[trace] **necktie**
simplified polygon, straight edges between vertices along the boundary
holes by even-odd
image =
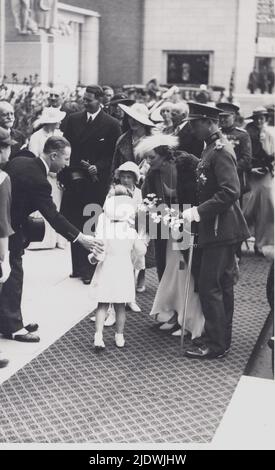
[[[92,116],[89,116],[87,123],[88,125],[92,123]]]

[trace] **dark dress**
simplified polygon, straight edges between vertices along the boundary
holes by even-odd
[[[196,169],[199,159],[192,155],[185,152],[175,151],[172,159],[163,163],[159,169],[150,169],[145,179],[142,189],[143,198],[152,193],[156,194],[159,204],[164,203],[170,207],[173,204],[178,204],[181,210],[184,204],[191,205],[196,205]],[[166,266],[166,256],[167,238],[162,236],[164,227],[158,224],[157,231],[157,235],[155,241],[155,251],[157,271],[159,280],[161,280],[163,274]],[[199,267],[199,250],[194,250],[192,270],[195,280],[195,287],[197,287],[197,283]],[[192,229],[193,233],[197,231],[194,223]],[[188,256],[187,252],[183,253],[186,260]]]

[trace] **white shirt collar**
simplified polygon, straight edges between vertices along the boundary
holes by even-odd
[[[101,106],[100,106],[98,110],[94,113],[93,114],[88,112],[87,113],[87,122],[91,116],[92,120],[93,122],[94,120],[98,114],[99,114],[102,109]]]
[[[48,165],[45,160],[41,157],[39,157],[41,161],[42,161],[44,165],[46,170],[46,174],[48,175],[50,170]]]

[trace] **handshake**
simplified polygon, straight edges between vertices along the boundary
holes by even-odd
[[[77,241],[79,243],[88,251],[92,253],[97,259],[98,262],[100,259],[104,254],[104,244],[101,240],[97,239],[90,235],[85,235],[81,232],[78,236]]]

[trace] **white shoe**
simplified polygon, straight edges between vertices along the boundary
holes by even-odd
[[[113,306],[110,306],[107,311],[107,315],[104,324],[104,326],[112,326],[114,325],[116,321],[115,316],[115,311]],[[90,321],[95,322],[96,320],[96,316],[94,315],[90,317]]]
[[[171,335],[174,336],[179,336],[177,337],[181,336],[181,328],[179,328],[179,329],[174,331]]]
[[[139,313],[141,312],[141,308],[138,306],[136,302],[129,302],[128,305],[130,309],[134,312]]]
[[[102,333],[95,333],[94,336],[94,347],[97,348],[105,348],[105,345],[103,339]]]
[[[124,347],[125,343],[124,335],[123,334],[115,333],[115,340],[116,346],[120,348]]]
[[[175,325],[175,323],[165,323],[161,325],[159,329],[164,331],[168,331],[172,329]]]

